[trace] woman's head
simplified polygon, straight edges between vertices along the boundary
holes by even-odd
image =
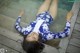
[[[39,41],[41,37],[37,34],[33,32],[34,33],[32,33],[27,36],[25,36],[22,44],[23,49],[28,53],[40,53],[43,49],[45,47],[44,44]],[[29,40],[29,38],[30,38],[30,39]]]
[[[30,33],[26,38],[26,40],[31,42],[32,41],[38,41],[39,37],[39,34],[38,34],[34,32]]]

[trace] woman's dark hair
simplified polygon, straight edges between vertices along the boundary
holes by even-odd
[[[45,47],[43,43],[35,41],[30,42],[26,40],[26,36],[24,36],[24,40],[23,41],[22,46],[25,52],[26,50],[26,53],[38,53],[42,52],[42,51],[44,48]],[[40,38],[40,37],[39,36],[39,38]]]

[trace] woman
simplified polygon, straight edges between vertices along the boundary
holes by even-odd
[[[59,38],[63,38],[68,36],[70,33],[70,19],[72,15],[72,12],[69,12],[66,17],[66,25],[64,31],[58,32],[60,33],[55,33],[50,31],[49,28],[50,23],[54,22],[53,21],[53,19],[54,21],[57,13],[58,4],[58,0],[53,0],[51,6],[50,5],[51,2],[51,0],[45,0],[44,2],[39,9],[36,17],[36,20],[30,23],[31,24],[26,27],[22,27],[20,26],[20,22],[21,16],[22,16],[24,12],[22,10],[20,14],[21,15],[19,15],[17,20],[16,21],[15,27],[16,29],[17,30],[24,35],[24,39],[22,45],[23,49],[28,53],[39,53],[43,50],[44,46],[43,42],[47,41],[48,40]],[[49,5],[50,7],[49,9]]]

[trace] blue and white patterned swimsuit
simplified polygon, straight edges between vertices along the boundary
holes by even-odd
[[[16,29],[17,30],[24,35],[27,35],[31,33],[31,32],[35,32],[41,34],[43,42],[44,41],[45,41],[58,38],[62,38],[67,37],[70,33],[70,22],[68,21],[67,20],[66,25],[64,31],[62,31],[58,33],[51,32],[49,28],[50,23],[54,22],[53,21],[53,18],[52,17],[47,10],[46,12],[42,12],[42,13],[36,16],[37,17],[35,21],[31,22],[30,25],[29,25],[26,27],[21,27],[20,24],[21,17],[19,15],[18,18],[16,21],[15,27]]]

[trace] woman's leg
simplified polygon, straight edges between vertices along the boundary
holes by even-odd
[[[49,10],[50,13],[53,18],[54,20],[57,14],[58,2],[58,0],[53,0]]]
[[[37,14],[39,14],[43,12],[48,10],[51,0],[45,0],[44,2],[39,9]]]

